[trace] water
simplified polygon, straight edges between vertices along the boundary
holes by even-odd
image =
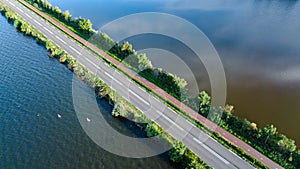
[[[69,9],[73,15],[91,19],[96,29],[113,20],[126,15],[141,12],[164,12],[179,16],[193,23],[207,35],[216,48],[224,65],[228,88],[227,102],[235,106],[235,114],[256,123],[261,127],[267,124],[273,124],[277,126],[280,132],[295,140],[300,146],[300,135],[298,123],[300,119],[300,107],[299,103],[300,97],[300,39],[300,3],[296,1],[275,0],[277,1],[263,0],[259,1],[255,0],[230,0],[224,1],[218,0],[206,1],[202,0],[194,1],[185,0],[157,1],[116,0],[108,1],[94,0],[82,1],[78,0],[66,1],[50,0],[51,3],[60,7],[64,10]],[[154,36],[143,35],[129,38],[135,49],[140,50],[149,47],[157,47],[170,50],[179,56],[179,62],[169,53],[158,51],[147,51],[152,62],[155,66],[164,68],[180,75],[188,80],[191,93],[196,94],[197,89],[210,89],[207,75],[201,63],[194,64],[193,55],[177,43],[168,39]],[[170,64],[181,64],[180,59],[184,61],[194,73],[196,80],[184,74],[180,66],[170,66]]]
[[[121,157],[110,153],[102,149],[98,146],[85,134],[80,125],[73,107],[72,98],[72,84],[73,74],[66,67],[55,60],[48,57],[44,48],[36,44],[32,38],[25,37],[19,32],[1,16],[0,21],[0,96],[0,164],[0,169],[13,168],[103,168],[177,168],[169,163],[166,153],[156,157],[141,159],[133,159]],[[106,119],[116,129],[130,136],[139,136],[144,134],[139,128],[134,126],[129,122],[123,122],[122,120],[114,119],[111,115],[111,111],[112,107],[105,101],[99,101],[99,107]],[[95,95],[89,87],[79,80],[75,79],[74,84],[86,91],[91,98]],[[59,113],[62,118],[57,118]]]

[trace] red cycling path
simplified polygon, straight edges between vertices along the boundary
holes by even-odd
[[[188,113],[192,117],[196,119],[209,128],[218,133],[224,138],[236,146],[244,150],[248,154],[252,156],[262,163],[268,167],[272,169],[277,169],[284,168],[279,165],[268,158],[250,146],[246,143],[220,127],[206,118],[202,116],[184,104],[155,85],[142,77],[138,75],[133,71],[129,69],[122,64],[118,61],[106,53],[102,50],[92,44],[79,36],[66,27],[61,24],[57,21],[46,14],[37,9],[33,6],[24,0],[19,0],[19,2],[32,10],[37,13],[44,18],[66,33],[86,46],[90,48],[99,54],[106,59],[113,63],[136,80],[140,82],[154,91],[162,97],[171,102],[175,105],[179,107],[184,111]]]

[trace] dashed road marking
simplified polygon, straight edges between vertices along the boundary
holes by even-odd
[[[19,11],[24,12],[23,10],[18,7],[16,7]]]
[[[97,68],[99,69],[101,68],[90,60],[91,59],[86,58],[85,57],[86,60]]]
[[[113,80],[115,81],[120,85],[124,85],[116,79],[106,72],[103,72]]]
[[[150,104],[138,95],[135,93],[130,89],[129,88],[129,92],[136,96],[136,97],[145,103],[145,104],[150,105]]]
[[[53,35],[53,32],[52,32],[48,29],[45,27],[43,28],[48,32]]]
[[[32,17],[26,13],[24,14],[31,19],[32,19]]]
[[[10,4],[15,7],[15,3],[14,5],[13,3],[9,1]]]
[[[157,110],[156,109],[157,113],[158,113],[162,116],[173,125],[180,129],[180,130],[184,131],[184,129],[175,123],[174,122],[174,121],[169,118],[169,117],[165,115],[161,112]]]
[[[75,49],[71,46],[69,46],[71,49],[80,55],[82,55],[79,51]]]
[[[222,157],[217,153],[207,146],[197,139],[195,138],[192,139],[201,145],[201,146],[213,154],[222,161],[227,164],[229,164],[229,162],[225,159]]]
[[[65,44],[66,44],[66,42],[62,40],[62,39],[57,36],[55,36],[56,38]]]
[[[38,24],[38,25],[42,26],[39,22],[34,19],[32,20]]]

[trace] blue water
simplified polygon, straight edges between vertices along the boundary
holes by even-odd
[[[152,1],[140,0],[112,0],[108,1],[102,0],[90,0],[84,1],[78,0],[66,1],[50,0],[50,2],[64,10],[68,9],[75,17],[89,18],[93,23],[93,28],[97,29],[109,22],[126,15],[143,12],[160,12],[172,14],[183,18],[194,24],[207,35],[217,50],[224,65],[227,81],[228,94],[227,99],[228,103],[235,105],[235,114],[248,119],[256,123],[261,127],[267,124],[275,124],[281,132],[296,140],[299,146],[300,136],[298,121],[300,121],[300,78],[300,5],[300,1],[272,0],[223,0],[199,0],[195,1],[189,0],[156,0]],[[152,45],[164,49],[169,49],[173,52],[180,50],[176,57],[184,61],[193,72],[196,78],[191,78],[183,73],[179,66],[173,66],[181,63],[176,61],[168,53],[152,54],[147,53],[154,66],[163,68],[187,79],[191,93],[197,95],[197,88],[210,90],[207,74],[202,64],[193,64],[193,54],[185,50],[176,43],[164,38],[145,35],[129,39],[135,49],[140,50]],[[129,25],[123,25],[129,29],[135,29]]]
[[[0,122],[0,169],[21,168],[47,168],[51,169],[66,168],[165,168],[177,168],[168,161],[166,153],[156,157],[141,159],[133,159],[121,157],[110,153],[104,150],[97,145],[85,134],[80,125],[73,107],[72,96],[72,83],[82,88],[90,97],[94,97],[94,93],[89,87],[79,80],[73,77],[73,73],[57,61],[48,57],[45,49],[37,44],[32,38],[26,37],[22,34],[16,31],[14,27],[6,21],[4,17],[0,15]],[[127,122],[113,118],[111,114],[112,107],[105,101],[99,100],[99,107],[108,122],[116,129],[130,136],[137,136],[143,134],[142,130]],[[59,113],[62,118],[57,118]]]

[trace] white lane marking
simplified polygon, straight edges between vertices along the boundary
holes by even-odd
[[[208,135],[209,138],[213,141],[217,143],[219,143],[217,141],[210,136]]]
[[[23,10],[18,7],[16,7],[19,11],[24,12]]]
[[[129,88],[129,92],[136,96],[138,98],[145,103],[145,104],[150,105],[150,104],[138,95],[135,93],[130,89]]]
[[[53,32],[52,32],[45,27],[43,28],[48,32],[53,35]]]
[[[103,72],[112,79],[114,79],[114,77],[113,77],[109,74],[107,72]]]
[[[172,112],[174,112],[172,111],[174,110],[169,107],[167,107],[168,110]]]
[[[26,13],[24,14],[31,19],[32,19],[32,17]]]
[[[153,97],[157,102],[160,102],[157,98]]]
[[[66,42],[62,40],[62,39],[57,36],[55,36],[56,38],[65,44],[66,44]]]
[[[230,154],[232,154],[238,158],[242,160],[244,160],[242,158],[235,153],[230,150],[228,151],[232,153]]]
[[[194,126],[191,122],[186,119],[185,120],[189,125]]]
[[[166,117],[163,113],[157,110],[156,109],[157,113],[158,113],[166,119],[171,123],[173,124],[173,122],[170,118]]]
[[[80,55],[82,55],[82,54],[71,46],[69,46],[71,49]]]
[[[143,112],[143,110],[139,109],[141,108],[136,107],[139,111]]]
[[[39,22],[34,19],[32,20],[38,24],[38,25],[42,26]]]
[[[222,157],[217,153],[207,146],[197,139],[195,138],[192,139],[201,145],[201,146],[213,154],[222,161],[227,164],[229,164],[229,162]]]
[[[120,85],[124,85],[116,79],[106,72],[103,72],[113,80],[115,81]]]
[[[9,1],[10,4],[15,7],[15,3],[14,5],[13,3]]]
[[[171,125],[174,125],[181,130],[184,131],[184,129],[175,123],[173,122],[175,121],[173,121],[168,117],[161,112],[157,110],[156,109],[157,113],[158,113],[162,116],[168,121],[171,123],[173,124]]]
[[[100,67],[87,58],[85,58],[85,59],[97,68],[100,69]]]

